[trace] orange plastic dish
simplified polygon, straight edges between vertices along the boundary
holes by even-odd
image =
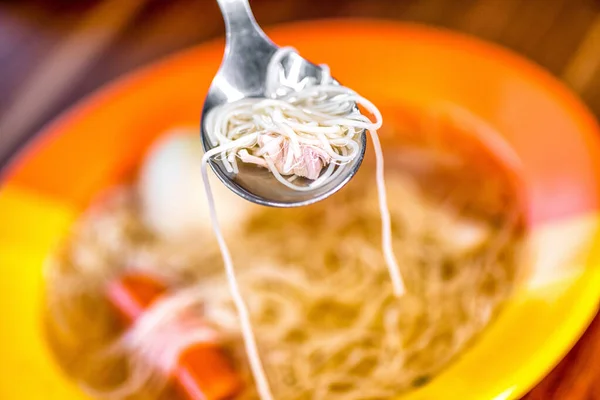
[[[427,385],[404,396],[406,400],[501,400],[518,398],[544,376],[575,343],[598,310],[600,295],[599,245],[597,241],[600,204],[599,189],[600,134],[596,120],[570,92],[543,70],[504,50],[458,34],[416,26],[373,20],[341,20],[295,23],[270,30],[275,42],[296,47],[308,59],[329,64],[338,79],[381,106],[402,102],[429,105],[447,101],[468,109],[496,130],[520,162],[522,178],[528,193],[527,208],[532,230],[532,261],[524,267],[525,277],[498,319],[470,349]],[[131,175],[147,147],[158,135],[174,125],[197,124],[204,96],[221,59],[224,44],[220,39],[179,54],[137,72],[98,92],[59,119],[25,149],[8,170],[0,194],[0,263],[4,277],[0,282],[0,350],[4,367],[0,376],[0,399],[81,399],[85,396],[56,368],[45,346],[40,327],[43,261],[90,199],[102,189]]]

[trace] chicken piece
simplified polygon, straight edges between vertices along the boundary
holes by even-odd
[[[282,175],[291,175],[293,174],[313,180],[318,178],[323,168],[331,162],[331,156],[321,146],[301,144],[299,154],[295,154],[290,144],[290,139],[282,136],[271,135],[262,135],[258,141],[259,149],[258,153],[268,157],[272,160],[278,172]]]
[[[171,371],[164,371],[173,376],[179,390],[190,400],[223,400],[232,398],[241,392],[244,383],[219,344],[213,337],[218,335],[206,324],[206,340],[201,340],[202,335],[196,335],[197,340],[188,344],[180,353],[177,363]],[[108,286],[107,295],[108,299],[125,323],[129,325],[133,324],[162,296],[167,294],[168,290],[164,284],[151,277],[143,275],[132,274],[124,276],[114,281]],[[161,347],[178,339],[185,329],[190,328],[182,319],[181,323],[163,327],[163,334],[156,337]],[[160,364],[154,367],[161,368]],[[152,361],[158,362],[156,358]]]

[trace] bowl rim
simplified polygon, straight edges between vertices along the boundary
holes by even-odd
[[[400,21],[389,18],[347,17],[338,17],[284,22],[268,26],[264,29],[268,35],[282,31],[295,31],[312,27],[321,29],[336,26],[360,25],[363,29],[384,31],[388,30],[401,31],[421,38],[434,36],[453,44],[459,43],[471,49],[475,52],[496,57],[529,78],[542,84],[568,106],[569,114],[578,122],[600,133],[600,122],[589,107],[563,82],[534,61],[500,44],[463,32],[448,28],[407,21]],[[114,78],[110,79],[84,95],[50,119],[38,130],[19,139],[4,159],[0,159],[0,186],[5,181],[9,181],[13,171],[42,139],[72,119],[76,115],[98,107],[102,99],[115,96],[124,91],[129,83],[149,74],[154,70],[175,60],[194,53],[200,48],[215,47],[224,47],[224,37],[220,36],[158,58],[128,71]],[[600,136],[597,141],[600,145]]]

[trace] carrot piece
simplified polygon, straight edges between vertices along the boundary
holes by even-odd
[[[220,400],[229,399],[239,393],[243,386],[243,382],[218,344],[212,343],[200,342],[191,346],[182,352],[177,365],[172,373],[179,388],[188,400]],[[141,275],[126,275],[110,284],[107,291],[107,297],[128,325],[132,323],[156,300],[167,292],[167,288],[161,283],[147,276]]]
[[[167,288],[160,282],[147,276],[141,275],[126,275],[117,280],[112,282],[108,287],[107,294],[110,302],[114,305],[116,309],[127,324],[131,324],[142,315],[145,310],[157,299],[167,291]]]
[[[242,387],[242,381],[239,376],[233,369],[229,361],[215,344],[199,343],[185,350],[181,355],[175,373],[180,387],[190,400],[203,399],[228,399],[241,391]]]

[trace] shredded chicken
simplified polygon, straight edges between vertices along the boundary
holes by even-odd
[[[323,168],[329,164],[331,160],[330,156],[321,146],[315,145],[299,144],[299,151],[295,151],[290,145],[290,139],[285,137],[272,134],[267,134],[258,138],[258,150],[251,154],[247,152],[239,155],[243,162],[257,164],[262,166],[266,166],[265,160],[258,156],[268,156],[273,162],[278,172],[282,175],[294,175],[304,177],[313,180],[318,178]]]

